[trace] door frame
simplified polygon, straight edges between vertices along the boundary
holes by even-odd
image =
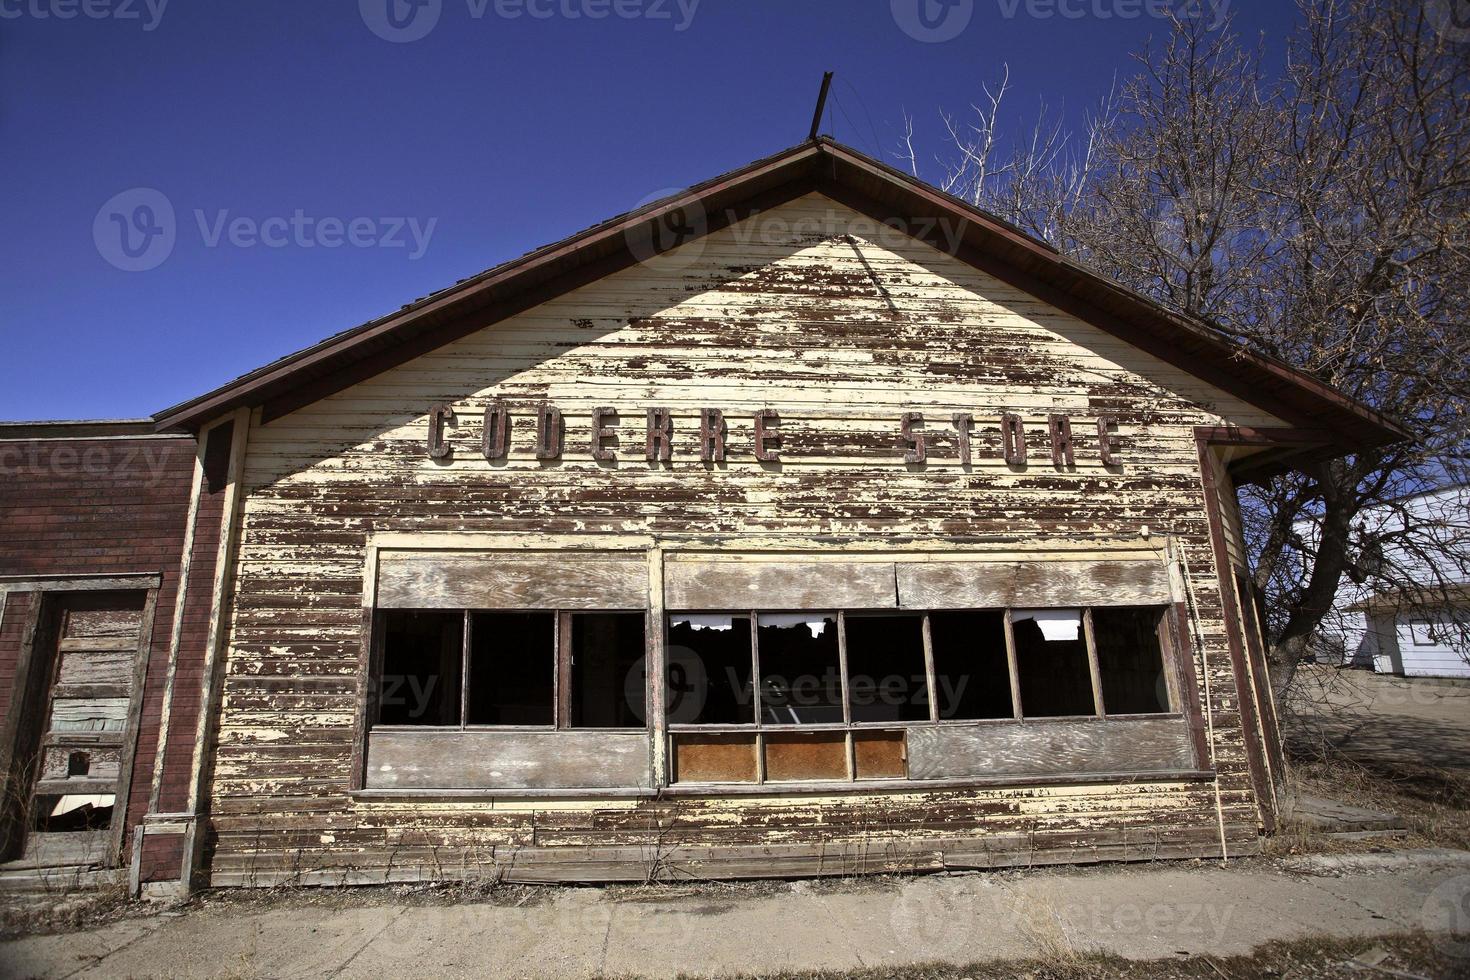
[[[59,662],[56,641],[67,596],[79,593],[142,593],[143,599],[127,715],[119,752],[119,773],[105,867],[120,867],[134,766],[141,725],[141,716],[161,574],[116,576],[16,577],[0,578],[0,623],[6,614],[10,593],[28,593],[30,597],[18,652],[11,702],[0,727],[0,856],[0,861],[14,859],[30,830],[17,825],[37,774],[33,770],[47,712],[49,693]]]

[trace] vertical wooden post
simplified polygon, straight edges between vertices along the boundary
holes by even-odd
[[[473,627],[472,614],[468,609],[463,612],[461,647],[461,680],[459,726],[462,730],[468,725],[469,693],[472,680],[471,654],[473,639]]]
[[[555,633],[555,679],[554,684],[555,726],[558,730],[572,728],[572,613],[561,611],[556,614]]]
[[[645,672],[645,703],[647,708],[651,742],[650,764],[652,769],[652,786],[657,787],[669,785],[672,775],[669,770],[668,757],[666,620],[664,605],[664,550],[655,543],[648,551],[648,594]]]
[[[204,454],[210,428],[202,430],[197,440],[190,495],[186,516],[179,571],[176,587],[168,654],[149,802],[149,813],[158,812],[165,764],[167,736],[170,730],[178,663],[182,641],[183,617],[188,591],[198,513],[203,486]],[[367,635],[364,631],[359,674],[360,682],[367,655]],[[354,728],[355,735],[359,735],[363,729],[361,718],[365,707],[360,703]],[[361,765],[360,753],[354,748],[354,773]],[[362,788],[355,782],[353,789]]]
[[[851,727],[852,722],[849,686],[846,635],[846,613],[839,609],[836,614],[836,625],[838,642],[840,693],[842,701],[842,716],[845,729],[844,747],[848,781],[853,781],[856,777],[855,748]]]
[[[929,721],[934,722],[939,720],[939,714],[937,681],[932,642],[932,633],[929,613],[925,612],[921,619],[921,627],[926,676],[925,680],[929,702]]]
[[[1100,718],[1105,716],[1105,707],[1098,659],[1095,640],[1092,608],[1083,609],[1082,626],[1085,640],[1094,704],[1094,714]]]
[[[1024,714],[1021,696],[1017,655],[1013,632],[1013,615],[1011,609],[1006,609],[1004,616],[1004,627],[1009,677],[1013,707],[1013,716],[1016,721],[1023,720]]]
[[[214,756],[213,733],[216,727],[223,683],[236,550],[240,533],[244,463],[252,421],[252,409],[242,408],[235,411],[231,448],[213,583],[213,591],[203,669],[203,688],[196,728],[194,751],[186,812],[192,816],[188,826],[181,885],[185,895],[193,891],[193,872],[201,863],[206,834],[200,825],[207,819],[209,805],[204,796]]]

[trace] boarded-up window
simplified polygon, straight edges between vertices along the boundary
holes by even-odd
[[[929,615],[935,674],[935,692],[940,720],[975,720],[1013,717],[1004,614],[998,611],[933,613]]]
[[[847,777],[846,734],[839,731],[810,733],[796,732],[769,733],[764,737],[766,779],[770,782],[843,779]]]
[[[1093,610],[1093,631],[1100,671],[1104,704],[1108,714],[1164,713],[1170,710],[1159,632],[1163,611],[1155,609],[1122,608]]]
[[[1016,610],[1013,614],[1013,629],[1023,712],[1026,717],[1049,717],[1091,715],[1095,713],[1088,653],[1082,630],[1082,612],[1076,609],[1048,609],[1044,610]]]
[[[680,733],[673,738],[672,762],[674,779],[678,782],[753,782],[757,779],[757,738],[755,734]]]

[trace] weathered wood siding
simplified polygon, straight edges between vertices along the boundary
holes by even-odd
[[[1143,838],[1206,851],[1219,836],[1210,782],[921,791],[877,796],[459,801],[355,799],[348,793],[366,539],[375,532],[483,532],[732,535],[747,543],[812,536],[884,546],[946,540],[1042,560],[1056,547],[1073,555],[1171,539],[1188,555],[1204,641],[1195,676],[1202,692],[1208,675],[1222,806],[1234,847],[1253,839],[1257,822],[1202,495],[1195,425],[1280,425],[1278,420],[953,258],[815,194],[582,288],[251,431],[234,606],[212,791],[213,869],[217,882],[269,881],[286,874],[361,881],[436,853],[489,855],[496,848],[642,844],[674,838],[689,846],[864,840],[879,825],[886,835],[1019,834],[1061,848],[1130,846]],[[479,453],[481,417],[490,398],[504,399],[514,414],[509,458],[488,463]],[[565,457],[554,462],[534,458],[535,406],[548,399],[566,414]],[[1054,411],[1077,418],[1077,467],[1061,472],[1051,464],[1045,417]],[[699,409],[722,408],[729,423],[727,463],[698,462]],[[644,462],[645,409],[672,410],[673,464]],[[591,459],[591,410],[610,405],[620,410],[616,464]],[[1025,417],[1031,463],[1021,470],[1002,462],[998,421],[1004,411]],[[768,407],[780,412],[781,462],[757,462],[752,454],[753,413]],[[432,461],[425,452],[429,408],[439,402],[454,406],[450,458]],[[909,410],[926,414],[928,463],[905,463],[898,419]],[[1115,416],[1122,467],[1101,466],[1089,422],[1101,413]],[[949,418],[955,411],[974,414],[973,464],[961,467]]]

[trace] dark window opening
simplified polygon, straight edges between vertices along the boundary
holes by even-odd
[[[836,614],[799,613],[795,614],[761,614],[758,618],[757,647],[759,656],[761,716],[763,723],[772,725],[838,723],[843,721],[842,692]]]
[[[929,719],[930,710],[923,642],[923,620],[921,616],[849,616],[845,617],[850,718],[855,722],[919,721]]]
[[[1004,615],[999,611],[933,613],[929,615],[935,674],[935,691],[941,720],[975,720],[1013,717]]]
[[[570,723],[572,727],[609,728],[643,728],[646,720],[646,687],[643,666],[645,650],[644,614],[639,613],[589,613],[571,615],[571,686]]]
[[[666,709],[669,722],[675,724],[755,724],[752,679],[751,623],[748,617],[724,615],[676,615],[670,617],[667,654]]]
[[[1100,669],[1104,707],[1109,714],[1167,713],[1170,709],[1159,632],[1163,612],[1152,609],[1096,609],[1092,612],[1095,645]]]
[[[476,613],[471,616],[471,651],[467,725],[553,726],[555,722],[555,672],[556,666],[555,615],[551,613]]]
[[[1082,632],[1081,611],[1076,609],[1055,610],[1018,610],[1013,613],[1013,626],[1023,714],[1027,717],[1083,716],[1095,714],[1086,642]]]
[[[90,758],[87,752],[74,751],[69,754],[67,760],[67,777],[85,777],[90,771]]]
[[[461,612],[395,611],[384,613],[383,665],[379,688],[379,723],[383,725],[454,726],[460,724],[460,691],[462,666],[463,616]]]

